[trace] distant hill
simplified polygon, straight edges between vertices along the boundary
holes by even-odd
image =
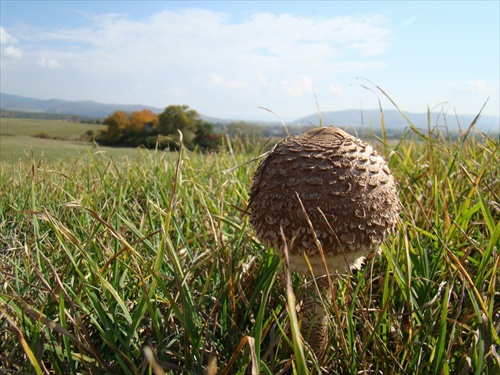
[[[69,101],[57,99],[44,100],[20,96],[0,93],[0,109],[4,111],[31,112],[58,114],[66,114],[86,117],[101,118],[105,118],[110,114],[118,110],[123,110],[129,112],[138,111],[144,109],[148,109],[156,113],[161,113],[163,109],[142,105],[105,104],[92,101]]]
[[[58,99],[44,100],[8,94],[0,93],[0,110],[5,113],[6,111],[39,113],[49,115],[72,115],[87,118],[101,119],[118,110],[132,112],[144,109],[148,109],[156,113],[160,113],[165,109],[144,105],[105,104],[92,101],[69,101]],[[379,110],[342,110],[344,111],[325,112],[321,114],[324,125],[332,125],[341,127],[373,129],[377,130],[381,128],[381,123]],[[431,113],[431,126],[447,126],[452,130],[456,130],[460,127],[466,130],[476,115],[458,115],[458,121],[453,114],[447,115],[444,120],[441,113]],[[383,110],[386,129],[403,129],[409,124],[397,110]],[[498,133],[500,129],[500,118],[493,116],[481,116],[475,128],[484,132]],[[428,122],[427,113],[405,113],[414,125],[420,128],[427,128]],[[288,123],[288,124],[303,127],[311,124],[319,125],[319,119],[317,114],[312,114]],[[202,119],[211,123],[226,124],[239,120],[233,120],[211,117],[201,114]],[[276,122],[257,122],[261,125],[276,125]],[[250,123],[257,123],[254,121],[246,121]]]
[[[155,113],[161,113],[165,109],[146,105],[142,105],[106,104],[93,101],[70,101],[58,99],[45,100],[15,95],[0,93],[0,110],[4,112],[10,112],[18,117],[21,112],[37,114],[36,118],[67,118],[73,116],[78,116],[85,119],[103,119],[117,110],[122,110],[128,112],[134,112],[144,109],[148,109]],[[208,122],[226,124],[235,120],[221,119],[200,114],[203,119]],[[40,116],[43,114],[47,116]]]
[[[343,110],[345,111],[325,112],[321,112],[322,121],[324,125],[343,127],[373,129],[381,129],[381,118],[379,110]],[[448,114],[445,116],[441,113],[432,112],[430,115],[430,124],[432,128],[438,125],[443,128],[447,125],[450,130],[466,130],[475,118],[475,115],[460,115]],[[389,129],[403,129],[409,126],[408,121],[396,110],[384,110],[383,113],[385,126]],[[476,129],[485,132],[498,133],[500,130],[500,121],[499,117],[491,116],[481,116],[476,124]],[[427,113],[405,113],[412,124],[419,128],[427,128],[429,122]],[[309,124],[319,125],[319,119],[318,114],[311,114],[295,121],[291,124]]]

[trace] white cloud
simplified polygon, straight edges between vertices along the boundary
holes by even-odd
[[[471,80],[464,83],[458,85],[457,88],[461,91],[473,93],[477,93],[487,95],[491,94],[493,90],[489,87],[488,83],[484,80],[481,79],[477,80]]]
[[[302,95],[306,93],[312,94],[313,90],[313,85],[312,81],[310,77],[306,75],[303,75],[292,80],[285,80],[281,83],[285,94],[291,96],[298,96]]]
[[[404,28],[409,26],[415,22],[417,18],[416,16],[412,16],[404,21],[399,25],[399,28]]]
[[[338,84],[329,84],[328,87],[328,91],[337,95],[340,96],[344,95],[344,91],[342,85]]]
[[[1,25],[0,27],[0,45],[7,44],[12,44],[17,42],[16,38],[12,37]]]
[[[231,88],[229,89],[240,88],[246,86],[246,82],[242,81],[229,81],[217,74],[212,74],[211,77],[211,81],[213,85],[217,86],[221,86],[225,88]]]
[[[1,53],[1,64],[2,68],[6,68],[8,66],[7,62],[12,59],[17,60],[21,59],[23,56],[23,51],[19,48],[15,47],[13,44],[17,43],[17,39],[13,37],[0,25],[0,45],[3,47]]]
[[[8,46],[4,49],[3,53],[4,51],[3,55],[6,57],[14,59],[21,59],[23,56],[23,51],[13,46]]]
[[[61,64],[55,59],[51,58],[47,58],[41,57],[43,58],[38,59],[36,63],[37,66],[47,68],[53,69],[60,68],[61,66]]]
[[[383,61],[341,61],[334,64],[335,70],[340,73],[353,72],[364,72],[375,71],[380,70],[388,66],[388,63]]]
[[[252,108],[271,105],[285,96],[299,98],[312,94],[312,84],[318,94],[332,92],[338,96],[343,91],[340,86],[327,87],[332,82],[339,82],[339,78],[349,72],[351,81],[356,76],[386,67],[383,56],[391,44],[391,33],[386,19],[378,16],[353,17],[299,16],[288,14],[257,13],[236,21],[227,13],[192,8],[175,11],[161,11],[148,18],[136,19],[126,15],[106,14],[87,18],[85,27],[48,28],[20,27],[11,29],[22,43],[26,58],[38,65],[48,68],[60,68],[60,87],[67,86],[63,77],[73,76],[79,88],[78,96],[106,102],[143,103],[162,107],[172,101],[187,103],[201,112],[210,113],[216,110],[212,101],[205,98],[214,96],[214,87],[227,89],[232,96],[219,98],[224,110],[244,103]],[[56,91],[57,77],[51,77],[50,87]],[[116,90],[128,81],[132,90]],[[40,82],[39,87],[48,87]],[[58,92],[70,89],[60,88]]]
[[[88,27],[56,30],[45,30],[23,29],[25,38],[36,41],[69,43],[67,48],[80,48],[83,56],[89,59],[99,57],[103,64],[111,63],[116,64],[163,66],[169,65],[197,67],[223,63],[239,63],[230,69],[239,71],[238,64],[244,68],[250,65],[265,70],[278,71],[295,66],[304,66],[313,63],[320,67],[340,60],[353,53],[362,56],[380,55],[390,47],[390,30],[384,26],[386,21],[378,16],[366,17],[298,17],[287,14],[275,15],[268,13],[257,13],[239,22],[232,22],[228,14],[198,9],[187,9],[179,11],[161,11],[149,19],[137,21],[115,14],[96,16]],[[99,64],[99,60],[94,60],[93,64]]]
[[[471,94],[477,94],[486,97],[491,95],[498,94],[498,90],[496,90],[484,79],[477,79],[463,82],[451,81],[441,83],[446,87],[450,88],[457,94],[464,95],[468,95],[469,98]]]

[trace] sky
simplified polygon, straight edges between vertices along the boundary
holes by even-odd
[[[139,104],[162,108],[174,104],[185,104],[204,115],[222,118],[273,121],[278,117],[287,122],[313,113],[351,109],[395,109],[388,97],[405,112],[443,111],[447,113],[477,114],[486,102],[483,115],[499,116],[500,1],[269,1],[17,1],[0,0],[1,92],[42,99],[91,100],[111,104]]]

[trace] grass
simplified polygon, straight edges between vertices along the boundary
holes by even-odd
[[[264,248],[255,238],[244,213],[255,163],[243,164],[257,155],[246,151],[244,143],[227,151],[211,154],[150,152],[137,150],[122,157],[85,146],[63,159],[27,155],[0,161],[0,369],[5,372],[32,373],[198,374],[303,373],[305,365],[310,373],[497,374],[500,368],[500,256],[500,153],[498,140],[465,134],[456,142],[434,127],[424,131],[410,128],[401,140],[381,146],[401,187],[402,211],[398,234],[384,244],[381,256],[370,258],[362,270],[339,277],[335,289],[336,303],[332,308],[331,334],[332,338],[325,363],[320,364],[305,350],[307,364],[300,361],[302,345],[290,333],[296,331],[283,263],[272,249]],[[304,280],[296,274],[290,278],[297,292]]]
[[[89,148],[92,144],[80,140],[81,136],[85,134],[89,130],[97,133],[102,126],[82,123],[77,123],[61,120],[48,120],[32,119],[10,118],[0,118],[0,161],[15,163],[20,160],[25,160],[32,156],[38,161],[54,163],[62,159],[78,159],[85,156]],[[121,148],[101,147],[99,150],[106,153],[110,156],[117,158],[126,156],[133,157],[137,154],[137,149],[127,148]],[[40,138],[35,136],[43,133],[55,139]]]
[[[86,132],[90,130],[96,132],[102,129],[102,125],[97,125],[59,120],[45,120],[37,119],[15,118],[0,118],[0,132],[2,136],[33,136],[37,134],[44,133],[48,134],[54,137],[64,138],[66,140],[77,140]]]

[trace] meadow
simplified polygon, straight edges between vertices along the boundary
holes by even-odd
[[[290,333],[297,326],[292,314],[283,261],[271,248],[264,247],[255,237],[245,213],[252,176],[259,161],[253,161],[268,145],[250,145],[245,139],[232,139],[220,153],[201,154],[182,149],[178,152],[107,149],[74,141],[90,127],[61,130],[67,141],[32,138],[33,130],[10,124],[9,129],[2,120],[0,179],[0,371],[6,373],[62,374],[243,374],[252,373],[275,374],[498,374],[500,370],[500,222],[500,139],[464,130],[456,141],[447,136],[446,129],[409,127],[400,140],[370,139],[386,157],[399,184],[403,209],[396,234],[383,244],[381,256],[370,256],[361,270],[335,277],[335,304],[326,307],[331,311],[331,340],[325,360],[320,363],[301,341],[295,342]],[[38,120],[38,129],[54,135],[58,124],[44,124]],[[303,277],[292,275],[292,281],[299,301]]]
[[[92,146],[92,142],[84,142],[80,139],[89,131],[96,133],[101,129],[103,125],[96,125],[70,122],[65,120],[48,120],[13,118],[0,118],[0,161],[14,162],[28,158],[32,156],[37,160],[47,162],[56,162],[62,159],[77,158],[86,153]],[[104,152],[113,157],[131,156],[137,153],[137,149],[100,147],[100,151]]]

